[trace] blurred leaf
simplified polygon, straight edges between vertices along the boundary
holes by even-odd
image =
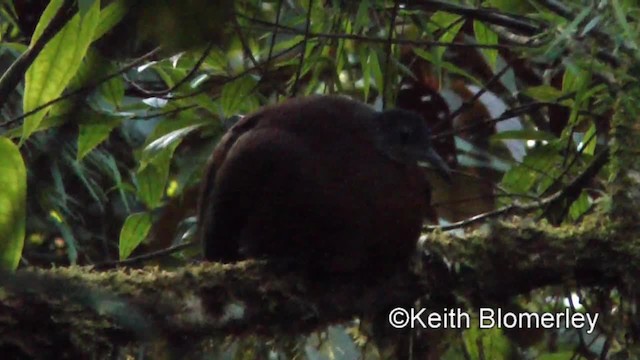
[[[372,72],[374,80],[376,87],[379,91],[382,91],[383,81],[382,69],[379,61],[378,54],[372,46],[369,51],[369,55],[368,60],[371,73]]]
[[[184,138],[194,131],[202,127],[204,124],[200,123],[175,130],[155,140],[144,148],[140,162],[140,167],[143,168],[149,163],[153,162],[157,157],[168,154],[170,158],[177,147]]]
[[[562,142],[558,140],[554,140],[545,145],[528,150],[527,154],[523,160],[522,164],[512,167],[503,177],[501,184],[507,191],[515,193],[532,193],[535,195],[543,193],[562,170],[563,157],[558,154],[562,147]]]
[[[583,154],[590,155],[594,155],[595,150],[597,142],[596,128],[595,123],[592,122],[589,128],[585,134],[584,133],[583,142],[582,146],[586,146],[584,150],[583,149]]]
[[[449,348],[441,357],[444,360],[470,359],[475,360],[489,359],[494,360],[503,360],[510,359],[510,340],[503,334],[502,330],[496,327],[480,330],[477,319],[472,319],[472,323],[470,327],[462,332],[462,343],[458,340],[451,341]]]
[[[80,179],[86,190],[87,190],[97,206],[98,206],[101,212],[105,211],[104,210],[104,204],[106,200],[106,197],[103,190],[95,181],[92,177],[92,174],[90,174],[86,167],[82,166],[78,161],[74,161],[70,163],[73,173]],[[63,187],[60,191],[64,191]]]
[[[19,263],[24,245],[25,231],[26,203],[26,168],[21,154],[18,148],[10,139],[4,137],[0,139],[0,269],[5,270],[15,270]]]
[[[588,22],[584,27],[580,35],[580,36],[584,36],[586,35],[598,25],[602,19],[602,15],[597,15]]]
[[[577,68],[574,66],[567,66],[567,67],[563,75],[562,86],[562,91],[565,93],[577,92],[578,91],[586,86],[590,79],[589,74],[587,71]]]
[[[576,32],[578,27],[583,21],[593,10],[593,6],[586,6],[576,15],[568,25],[562,28],[562,32],[554,37],[547,49],[545,54],[549,60],[553,60],[560,56],[567,43],[571,41],[573,36]]]
[[[243,108],[243,104],[246,102],[248,97],[257,85],[258,81],[254,76],[246,75],[228,83],[223,87],[220,100],[224,116],[228,117],[237,113]]]
[[[67,256],[71,265],[75,265],[77,262],[78,253],[77,250],[77,243],[73,234],[68,224],[54,210],[50,214],[50,218],[54,223],[58,231],[59,231],[63,238],[67,247]]]
[[[137,194],[141,201],[146,204],[149,209],[154,209],[160,206],[163,197],[168,175],[168,166],[159,166],[154,164],[150,164],[137,172],[136,176]]]
[[[79,161],[83,159],[85,155],[105,140],[106,140],[113,129],[120,125],[122,120],[120,118],[116,118],[104,116],[100,116],[96,114],[96,118],[92,122],[79,125],[77,160]]]
[[[492,45],[496,45],[498,42],[498,35],[483,23],[474,19],[473,26],[474,24],[474,31],[476,38],[478,44]],[[497,61],[498,51],[497,49],[480,49],[481,53],[487,58],[487,62],[491,68],[491,69],[495,70]]]
[[[100,13],[100,4],[97,0],[84,17],[77,14],[68,22],[54,38],[50,40],[29,68],[25,75],[25,87],[23,103],[23,111],[26,113],[60,96],[67,85],[79,68],[92,40],[98,21]],[[62,0],[53,0],[46,8],[35,30],[31,43],[34,44],[57,11],[61,4]],[[46,108],[26,118],[24,122],[21,142],[25,141],[38,127],[47,112]]]
[[[624,36],[625,40],[630,42],[635,50],[638,50],[638,47],[635,41],[636,35],[637,37],[636,31],[633,30],[627,20],[627,10],[623,9],[623,8],[618,0],[611,0],[611,4],[614,10],[614,18],[622,28],[624,32]],[[632,6],[637,7],[637,3]]]
[[[79,12],[81,16],[85,16],[89,11],[93,5],[97,2],[99,3],[99,0],[78,0],[78,4]]]
[[[463,332],[463,338],[467,349],[472,359],[491,359],[493,360],[508,359],[510,351],[510,343],[508,339],[499,328],[481,329],[476,326],[471,326],[470,328]]]
[[[370,19],[369,10],[371,5],[369,0],[360,1],[353,25],[353,32],[358,33],[364,28],[370,24]]]
[[[370,86],[371,80],[371,68],[368,54],[367,53],[367,47],[361,46],[359,49],[359,56],[361,64],[363,84],[363,89],[365,102],[369,97]]]
[[[463,76],[470,80],[476,84],[482,84],[482,82],[474,76],[455,65],[449,62],[445,62],[439,61],[439,67],[448,71],[455,74]],[[435,65],[436,61],[431,53],[424,50],[418,48],[414,48],[413,51],[419,56],[429,62]]]
[[[57,115],[51,114],[44,118],[41,122],[38,127],[33,133],[35,133],[49,129],[58,127],[66,123],[69,117],[62,115]],[[21,125],[4,133],[3,136],[11,138],[16,138],[21,137],[23,132]]]
[[[114,107],[119,108],[125,94],[125,87],[123,78],[119,77],[114,77],[100,85],[99,90],[107,101],[114,105]]]
[[[121,230],[119,241],[119,255],[121,261],[128,258],[131,254],[147,236],[152,225],[152,219],[151,214],[144,212],[146,213],[135,213],[128,216]]]
[[[584,190],[579,197],[572,203],[569,209],[569,219],[572,221],[576,221],[590,209],[592,204],[590,198]]]
[[[558,98],[560,98],[563,94],[563,92],[550,85],[541,85],[539,86],[535,86],[527,88],[524,92],[524,94],[538,101],[543,102],[556,102]]]
[[[446,43],[454,42],[453,41],[464,23],[464,21],[460,21],[462,16],[441,11],[437,11],[434,15],[432,15],[430,20],[440,27],[438,31],[444,30],[438,39],[439,42]],[[442,84],[443,76],[442,72],[443,66],[443,56],[447,49],[447,46],[436,46],[434,52],[434,57],[432,62],[435,66],[435,72],[440,83]]]
[[[176,119],[166,119],[158,123],[147,137],[143,146],[145,148],[158,139],[172,132],[195,125],[203,125],[210,124],[211,120],[209,119],[203,119],[198,112],[191,110],[186,110],[180,112]]]
[[[127,5],[125,3],[126,0],[115,0],[101,10],[99,22],[96,29],[95,28],[93,39],[94,41],[101,37],[110,30],[123,19],[128,9]]]

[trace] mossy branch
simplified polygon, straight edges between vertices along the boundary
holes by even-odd
[[[639,225],[611,221],[607,217],[594,214],[586,217],[581,224],[557,227],[517,218],[488,225],[464,238],[457,238],[444,234],[431,234],[425,244],[428,254],[422,257],[420,275],[400,274],[377,282],[354,279],[350,281],[306,281],[305,277],[260,261],[248,261],[230,265],[208,264],[191,265],[173,272],[151,267],[137,270],[125,269],[99,272],[87,267],[77,267],[50,269],[25,269],[2,277],[3,290],[0,295],[0,349],[19,349],[23,354],[33,355],[54,350],[71,357],[92,354],[110,355],[122,347],[143,343],[169,350],[191,351],[230,336],[251,335],[270,336],[308,333],[334,323],[346,322],[364,314],[374,314],[393,306],[408,304],[422,295],[430,294],[423,306],[434,308],[451,306],[462,296],[474,305],[497,304],[540,287],[560,284],[631,288],[640,273],[640,248],[635,240],[640,237]]]

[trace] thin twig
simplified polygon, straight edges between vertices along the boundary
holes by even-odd
[[[189,248],[198,244],[196,241],[192,241],[172,246],[168,248],[160,250],[146,254],[118,261],[113,261],[101,263],[94,265],[94,268],[98,270],[104,270],[121,266],[131,266],[143,263],[144,262],[166,256],[183,250]]]
[[[467,111],[472,108],[475,102],[487,91],[489,86],[496,82],[511,68],[511,64],[507,64],[503,68],[484,84],[482,88],[468,100],[463,102],[460,106],[447,117],[444,119],[439,121],[433,128],[438,128],[444,124],[449,123],[459,115]]]
[[[470,218],[446,225],[431,225],[424,227],[428,231],[438,230],[445,231],[466,227],[487,219],[518,212],[526,212],[539,209],[543,206],[555,201],[565,196],[567,192],[574,191],[575,188],[583,185],[585,181],[594,175],[607,163],[609,156],[609,151],[605,148],[586,169],[567,186],[563,189],[543,199],[526,204],[515,203],[495,210],[477,215]]]
[[[17,117],[11,119],[3,123],[0,123],[0,128],[8,127],[15,123],[48,107],[65,99],[89,92],[94,89],[97,85],[102,83],[122,74],[123,73],[138,65],[149,57],[152,56],[159,51],[158,47],[131,62],[117,71],[102,78],[92,83],[92,84],[81,87],[75,90],[62,95],[59,97],[39,106],[32,110]]]
[[[540,46],[540,44],[514,44],[510,45],[492,44],[463,43],[459,42],[444,42],[394,38],[392,42],[395,45],[414,45],[424,47],[430,46],[437,47],[470,48],[502,49],[507,50],[512,49],[517,47],[522,48],[535,48]],[[386,44],[389,39],[353,34],[342,34],[309,32],[307,37],[312,38],[345,39],[366,42],[381,43]],[[238,14],[238,16],[265,27],[265,30],[271,30],[276,27],[283,33],[298,35],[302,35],[306,33],[296,28],[246,16],[242,14]],[[257,29],[249,28],[249,30],[259,30]]]
[[[308,10],[306,18],[306,23],[302,51],[300,57],[300,61],[293,85],[291,94],[294,98],[297,94],[300,79],[302,75],[302,70],[304,66],[305,54],[307,49],[307,45],[309,37],[310,26],[311,20],[311,16],[313,4],[313,0],[309,0],[308,6]]]
[[[141,87],[136,83],[133,80],[128,83],[137,90],[150,97],[157,97],[166,95],[172,93],[184,84],[191,78],[192,78],[202,65],[214,46],[214,42],[209,42],[202,54],[187,74],[181,79],[168,89],[164,90],[154,91],[156,90],[148,90]]]
[[[439,10],[459,15],[512,29],[528,35],[534,35],[542,32],[546,26],[545,24],[526,17],[502,13],[492,9],[483,9],[467,7],[437,0],[423,0],[412,2],[405,7],[406,10],[417,10],[434,11]]]

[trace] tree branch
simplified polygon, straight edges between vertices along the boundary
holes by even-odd
[[[421,306],[433,309],[456,306],[461,295],[473,306],[499,303],[541,287],[564,284],[571,285],[632,288],[640,273],[640,253],[636,242],[628,240],[640,237],[638,225],[611,221],[607,217],[591,214],[581,224],[552,227],[547,223],[515,218],[508,222],[497,222],[462,239],[439,233],[431,233],[424,245],[429,254],[423,258],[421,274],[400,274],[365,285],[360,278],[353,281],[308,281],[302,276],[264,262],[250,261],[229,265],[211,263],[188,266],[173,273],[149,267],[141,270],[122,269],[100,272],[87,268],[75,267],[46,270],[26,269],[0,277],[4,293],[0,301],[0,348],[19,347],[25,354],[63,350],[77,356],[92,354],[110,355],[120,347],[143,343],[167,350],[194,351],[207,341],[249,334],[268,336],[309,333],[335,323],[343,323],[363,314],[375,314],[394,305],[408,304],[422,295],[429,295]]]

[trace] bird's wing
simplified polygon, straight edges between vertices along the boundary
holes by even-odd
[[[207,239],[211,239],[214,235],[214,211],[213,206],[215,195],[214,191],[217,171],[225,161],[230,150],[239,138],[244,134],[250,131],[259,123],[261,116],[257,114],[240,119],[223,137],[222,137],[208,161],[203,177],[198,206],[198,226],[196,238],[200,240],[204,247],[205,253],[205,258],[212,260],[209,256],[208,251],[210,251]],[[230,249],[222,249],[217,259],[221,261],[231,261],[237,259],[237,249],[228,248]]]

